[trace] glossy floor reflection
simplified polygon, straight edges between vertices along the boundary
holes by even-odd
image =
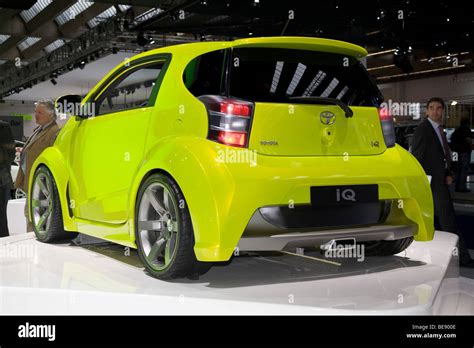
[[[339,262],[339,266],[293,255],[278,253],[247,254],[236,257],[229,264],[215,267],[198,280],[185,279],[169,282],[160,281],[146,274],[135,251],[108,243],[85,246],[76,246],[69,244],[45,244],[37,242],[31,233],[0,239],[0,314],[341,314],[441,314],[474,313],[474,281],[458,277],[459,269],[451,253],[457,242],[457,236],[437,231],[434,241],[426,243],[415,243],[405,252],[395,256],[366,258],[363,262],[352,259],[330,259]],[[320,252],[306,252],[304,255],[324,259]]]

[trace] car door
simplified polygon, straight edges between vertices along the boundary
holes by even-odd
[[[134,61],[123,66],[113,75],[104,82],[101,87],[85,103],[90,103],[94,116],[81,120],[72,139],[70,164],[74,178],[71,182],[70,195],[73,200],[72,208],[74,216],[88,220],[113,224],[122,224],[128,219],[129,211],[130,188],[143,156],[149,119],[152,112],[159,87],[169,61],[169,56],[161,55]]]

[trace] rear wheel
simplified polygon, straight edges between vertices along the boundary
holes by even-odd
[[[364,245],[365,255],[367,256],[385,256],[394,255],[399,253],[403,251],[409,247],[413,241],[413,237],[409,237],[401,239],[390,241],[375,241],[360,243]]]
[[[183,195],[176,182],[169,177],[161,173],[151,175],[143,182],[138,194],[136,207],[135,222],[135,232],[139,256],[148,272],[153,276],[160,279],[172,279],[182,277],[195,277],[208,271],[213,263],[198,262],[194,252],[194,233],[189,212]]]
[[[66,239],[72,239],[78,235],[74,232],[65,232],[63,223],[61,206],[58,191],[53,177],[51,173],[45,166],[41,166],[36,170],[33,181],[29,210],[30,216],[35,234],[38,240],[42,242],[49,242]]]

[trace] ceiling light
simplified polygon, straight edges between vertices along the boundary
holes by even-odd
[[[463,68],[467,65],[462,64],[464,65],[460,65],[453,67],[449,67],[434,69],[419,71],[411,73],[412,77],[414,75],[418,75],[432,72],[443,71],[455,69]],[[397,74],[395,75],[389,75],[385,76],[377,77],[377,80],[381,80],[390,79],[395,77],[399,77],[406,76],[406,74]]]
[[[454,106],[458,104],[459,103],[455,100],[454,99],[451,103],[452,106]]]
[[[379,66],[366,69],[368,70],[366,71],[371,71],[376,70],[389,68],[394,67],[396,66],[394,64],[390,64],[390,65]]]
[[[377,52],[375,52],[368,54],[368,58],[370,56],[375,56],[384,54],[391,53],[395,51],[395,49],[392,49],[383,51]]]

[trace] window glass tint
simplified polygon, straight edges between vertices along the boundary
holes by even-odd
[[[211,94],[220,94],[221,90],[221,82],[223,78],[224,70],[223,63],[224,65],[224,50],[220,50],[204,54],[192,60],[187,66],[183,74],[183,81],[191,93],[197,97],[202,95]]]
[[[381,94],[376,86],[370,79],[366,70],[360,62],[355,58],[333,53],[288,49],[264,48],[238,48],[233,50],[233,55],[230,79],[230,96],[260,102],[284,102],[288,103],[291,97],[326,97],[339,99],[350,105],[374,106],[382,102]]]
[[[123,74],[104,91],[96,103],[96,114],[100,115],[123,110],[147,106],[148,102],[156,81],[160,74],[164,63],[161,62],[157,63],[152,63],[132,70]]]

